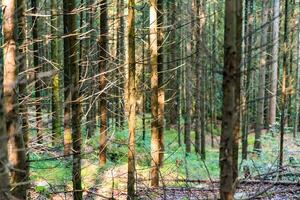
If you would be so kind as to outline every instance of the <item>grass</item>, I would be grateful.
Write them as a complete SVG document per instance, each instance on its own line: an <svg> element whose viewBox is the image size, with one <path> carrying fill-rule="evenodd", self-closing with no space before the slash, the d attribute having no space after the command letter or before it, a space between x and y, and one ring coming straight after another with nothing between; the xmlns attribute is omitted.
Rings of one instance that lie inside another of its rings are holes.
<svg viewBox="0 0 300 200"><path fill-rule="evenodd" d="M102 187L102 194L110 194L112 187L117 190L125 190L126 186L127 158L127 131L109 131L109 141L107 153L108 160L106 166L102 168L98 168L98 152L99 130L91 139L84 138L83 143L82 175L83 179L83 187L87 189L94 187ZM165 148L164 163L161 169L161 175L164 180L187 178L190 179L219 179L219 151L218 147L211 148L209 142L206 146L206 161L201 160L195 153L193 147L191 153L186 156L184 146L179 146L177 142L177 132L174 130L166 130L164 136ZM51 185L65 185L71 188L71 168L72 164L71 160L64 159L56 160L43 160L51 157L54 154L39 153L30 153L30 160L42 160L39 162L32 162L30 166L31 174L31 179L36 183L45 181ZM265 173L276 168L278 157L278 134L273 137L269 133L265 133L262 138L263 152L260 157L252 153L249 154L249 159L240 163L240 174L242 175L243 166L247 165L250 169L253 175ZM136 140L136 163L137 175L139 179L148 179L149 175L151 158L150 151L150 127L147 128L145 141L142 140L141 119L139 118L137 123ZM299 153L291 151L297 148L299 141L291 139L291 134L287 134L285 144L285 163L288 163L291 156L297 161L300 160ZM253 149L254 139L254 134L250 134L248 140L249 146L249 150ZM214 132L218 133L221 131L215 128ZM190 138L194 138L193 131ZM142 182L147 186L148 182ZM170 187L174 184L169 182Z"/></svg>

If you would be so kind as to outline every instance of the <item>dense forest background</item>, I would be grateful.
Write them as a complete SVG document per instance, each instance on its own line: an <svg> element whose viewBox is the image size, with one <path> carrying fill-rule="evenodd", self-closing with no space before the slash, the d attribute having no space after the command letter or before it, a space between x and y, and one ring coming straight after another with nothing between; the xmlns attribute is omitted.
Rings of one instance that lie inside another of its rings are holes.
<svg viewBox="0 0 300 200"><path fill-rule="evenodd" d="M275 199L298 199L300 194L299 176L300 170L299 141L300 75L300 0L138 0L1 0L0 29L0 41L0 200L51 199Z"/></svg>

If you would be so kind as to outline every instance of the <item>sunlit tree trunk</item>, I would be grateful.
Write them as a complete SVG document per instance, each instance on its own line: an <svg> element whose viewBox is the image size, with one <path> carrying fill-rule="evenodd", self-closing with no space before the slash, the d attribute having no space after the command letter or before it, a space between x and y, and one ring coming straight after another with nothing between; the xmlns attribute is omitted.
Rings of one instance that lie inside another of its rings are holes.
<svg viewBox="0 0 300 200"><path fill-rule="evenodd" d="M223 88L222 125L220 147L220 155L219 159L220 165L220 195L222 200L229 200L233 199L237 175L237 158L238 152L237 152L239 132L240 114L240 76L241 50L241 40L242 36L241 34L242 22L241 18L242 12L242 3L238 0L225 0L225 17L224 54Z"/></svg>
<svg viewBox="0 0 300 200"><path fill-rule="evenodd" d="M11 198L10 193L9 175L8 164L8 150L7 152L8 137L6 127L5 117L4 112L3 97L3 86L4 85L0 86L0 139L0 190L0 196L7 200ZM3 60L1 59L0 64L0 83L3 83ZM3 45L2 40L2 31L0 31L0 43L1 47ZM5 58L3 56L2 47L0 50L0 58L1 58ZM0 21L2 27L2 11L1 9L0 16Z"/></svg>
<svg viewBox="0 0 300 200"><path fill-rule="evenodd" d="M135 171L135 137L136 115L136 89L135 80L136 72L135 49L135 13L134 9L135 5L135 0L129 0L128 5L127 31L128 43L127 49L128 51L128 71L129 69L128 78L128 104L129 102L128 131L129 136L128 143L128 172L127 191L128 195L127 200L135 199Z"/></svg>
<svg viewBox="0 0 300 200"><path fill-rule="evenodd" d="M270 79L271 83L270 92L269 115L269 127L273 133L274 131L276 120L276 108L277 92L278 72L278 66L279 46L279 39L280 19L280 0L273 0L273 29L272 34L273 34L272 38L273 42L272 53L273 58L272 63L271 75Z"/></svg>
<svg viewBox="0 0 300 200"><path fill-rule="evenodd" d="M99 50L99 57L100 61L99 64L100 80L99 85L100 83L100 92L101 92L99 105L100 119L100 141L99 158L99 162L100 166L101 166L105 165L106 161L106 156L107 134L107 107L106 92L107 76L106 72L108 55L108 24L107 19L108 21L107 14L107 0L102 0L100 3L100 37L98 46Z"/></svg>
<svg viewBox="0 0 300 200"><path fill-rule="evenodd" d="M157 13L157 0L150 0L150 55L151 77L151 114L152 118L151 125L151 186L158 187L159 183L159 157L160 149L159 124L158 105L159 107L158 98L158 42L158 34L157 30L158 26Z"/></svg>
<svg viewBox="0 0 300 200"><path fill-rule="evenodd" d="M17 80L18 67L16 63L16 44L14 36L15 27L14 16L16 11L15 8L15 0L2 0L3 12L3 24L2 31L3 29L4 42L3 49L4 53L3 57L4 63L3 89L4 109L4 113L6 117L6 127L7 133L9 137L8 145L8 149L9 161L13 168L11 172L11 183L13 187L11 192L13 197L20 199L26 199L27 184L23 185L20 183L26 182L27 178L26 173L26 161L25 148L22 129L20 128L19 119L19 110ZM4 159L5 157L5 147L4 150Z"/></svg>
<svg viewBox="0 0 300 200"><path fill-rule="evenodd" d="M163 28L163 23L164 19L163 14L163 0L157 0L157 39L158 51L157 62L158 82L158 122L159 142L159 163L160 167L163 163L164 155L164 146L163 142L164 134L163 136L164 130L164 103L165 99L164 82L163 75L164 67L164 63L163 65L164 60L163 53L164 55L163 49L164 35Z"/></svg>
<svg viewBox="0 0 300 200"><path fill-rule="evenodd" d="M254 150L258 152L261 151L261 137L262 131L264 128L264 111L265 89L265 73L267 65L267 50L266 45L267 47L268 26L264 26L263 30L262 28L261 39L260 43L261 45L261 54L259 70L258 94L257 96L258 100L257 107L256 124L255 131L255 135ZM268 1L270 0L263 0L262 11L262 25L266 24L268 20Z"/></svg>

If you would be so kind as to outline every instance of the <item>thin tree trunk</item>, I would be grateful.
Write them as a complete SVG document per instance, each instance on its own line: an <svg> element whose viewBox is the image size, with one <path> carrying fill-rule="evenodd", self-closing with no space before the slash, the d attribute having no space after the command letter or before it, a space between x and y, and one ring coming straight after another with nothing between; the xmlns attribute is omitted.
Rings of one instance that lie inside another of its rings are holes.
<svg viewBox="0 0 300 200"><path fill-rule="evenodd" d="M164 36L163 27L163 20L164 22L163 14L164 10L163 9L163 0L157 0L157 35L157 40L158 50L157 63L158 83L158 121L159 141L159 165L162 166L164 157L164 146L163 141L164 135L163 137L164 127L164 106L165 96L164 85L163 72L164 68L163 61L164 63L163 52L163 45L164 39L163 34Z"/></svg>
<svg viewBox="0 0 300 200"><path fill-rule="evenodd" d="M237 158L238 136L240 119L240 84L240 77L241 49L241 28L242 20L241 22L242 5L239 0L225 0L225 17L224 54L223 89L223 97L222 120L222 126L220 146L220 155L219 159L220 165L220 191L221 199L231 200L233 198L236 182L237 170Z"/></svg>
<svg viewBox="0 0 300 200"><path fill-rule="evenodd" d="M191 149L191 138L190 140L191 132L191 125L192 119L191 121L191 116L192 90L191 84L192 72L192 61L193 63L192 57L192 53L193 43L191 35L192 30L193 26L194 23L192 23L189 28L188 31L191 31L187 34L191 36L186 38L190 39L186 42L186 51L188 58L187 64L185 67L185 83L184 88L185 86L185 99L184 103L185 103L184 123L184 129L185 135L184 133L185 139L184 137L186 149L186 153L190 153ZM192 7L189 3L188 6L188 12L192 12ZM192 22L193 22L193 16L192 18Z"/></svg>
<svg viewBox="0 0 300 200"><path fill-rule="evenodd" d="M37 40L38 40L38 17L33 15L32 20L32 24L33 22L32 29L33 49L33 60L35 71L35 100L36 118L37 143L43 143L42 126L42 116L41 97L41 88L42 90L41 82L38 77L38 75L41 71L41 68L39 58L39 44ZM32 12L33 14L37 14L37 5L38 5L36 0L31 0Z"/></svg>
<svg viewBox="0 0 300 200"><path fill-rule="evenodd" d="M4 68L3 85L4 113L6 117L6 130L9 137L8 144L8 149L9 161L13 168L11 172L11 183L13 187L11 192L13 197L20 199L26 199L27 184L23 185L20 183L27 181L26 159L25 148L22 130L19 123L19 109L17 89L17 79L18 67L16 64L16 44L14 36L15 26L14 22L15 6L15 0L2 0L2 6L6 9L3 9L3 29L4 43L3 47L4 55ZM3 138L3 140L6 144L5 140L8 138ZM4 150L4 159L5 157L5 147ZM2 183L7 186L9 184Z"/></svg>
<svg viewBox="0 0 300 200"><path fill-rule="evenodd" d="M298 21L298 44L297 49L298 47L297 56L297 67L296 84L296 95L295 99L296 99L295 105L296 103L295 114L295 118L294 129L293 134L294 138L298 137L298 133L299 119L299 108L300 94L299 96L300 88L300 16L299 14Z"/></svg>
<svg viewBox="0 0 300 200"><path fill-rule="evenodd" d="M270 128L272 132L274 132L276 120L276 106L277 92L278 72L278 67L279 47L279 39L280 19L280 0L274 0L273 11L273 38L272 57L273 55L272 65L271 76L270 78L271 82L270 93L269 114L269 128Z"/></svg>
<svg viewBox="0 0 300 200"><path fill-rule="evenodd" d="M107 14L107 0L102 0L100 3L100 21L101 21L100 25L100 29L99 50L99 56L100 60L99 64L100 80L99 85L100 83L100 92L101 92L99 105L100 119L100 141L99 158L99 162L100 166L104 166L106 163L106 156L107 134L107 112L106 87L107 82L106 73L106 68L108 57L108 24L107 19L108 21Z"/></svg>
<svg viewBox="0 0 300 200"><path fill-rule="evenodd" d="M257 109L256 122L255 135L254 150L258 152L258 154L261 150L261 139L262 131L264 128L264 110L265 90L265 73L267 65L267 50L266 46L267 46L268 27L264 26L262 30L261 41L260 46L261 44L261 56L260 61L258 89L258 93L257 97L258 97ZM263 25L267 23L268 19L268 0L263 0L262 23Z"/></svg>
<svg viewBox="0 0 300 200"><path fill-rule="evenodd" d="M129 111L128 128L129 132L128 147L128 172L127 191L128 197L127 195L127 200L131 200L135 198L135 137L136 115L136 88L135 81L136 72L135 49L135 13L134 9L135 5L135 0L129 0L128 5L128 28L127 32L128 42L128 67L129 71L128 76L128 89Z"/></svg>
<svg viewBox="0 0 300 200"><path fill-rule="evenodd" d="M282 169L283 163L283 147L284 143L285 127L285 120L286 116L285 114L286 108L287 92L286 87L287 79L287 66L288 46L288 0L285 0L285 10L284 15L285 13L284 22L284 45L283 60L282 79L282 87L281 110L280 129L280 140L279 159L279 168Z"/></svg>
<svg viewBox="0 0 300 200"><path fill-rule="evenodd" d="M158 71L158 34L157 29L158 23L157 16L158 18L157 11L157 0L150 0L150 54L151 76L151 114L152 118L151 125L151 187L159 187L159 157L160 151L159 122L159 117L158 108L159 104L158 99Z"/></svg>
<svg viewBox="0 0 300 200"><path fill-rule="evenodd" d="M59 54L58 50L59 46L58 40L55 37L57 34L58 23L57 0L51 0L51 34L55 38L53 39L51 41L51 60L53 64L55 67L56 73L52 78L52 131L52 141L54 146L59 140L59 136L61 136L61 111L60 88L60 73Z"/></svg>

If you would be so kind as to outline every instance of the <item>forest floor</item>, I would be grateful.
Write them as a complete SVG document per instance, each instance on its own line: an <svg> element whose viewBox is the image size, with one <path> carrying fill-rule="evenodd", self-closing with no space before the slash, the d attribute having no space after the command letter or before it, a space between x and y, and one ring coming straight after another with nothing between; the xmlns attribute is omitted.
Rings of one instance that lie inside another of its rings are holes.
<svg viewBox="0 0 300 200"><path fill-rule="evenodd" d="M137 153L136 162L138 199L151 199L155 200L164 199L216 199L218 191L219 167L218 140L220 131L217 127L213 130L215 147L211 147L210 136L207 134L206 160L201 160L199 156L193 150L190 154L186 156L184 146L178 146L177 132L174 130L165 131L165 149L164 164L160 171L161 179L161 189L155 191L149 187L149 173L151 157L150 154L150 127L147 128L145 141L142 140L142 132L141 127L138 122L136 142L136 149ZM262 153L259 157L255 154L251 152L253 148L254 138L254 134L250 133L248 140L250 153L249 154L248 160L240 162L240 178L243 179L245 166L249 167L250 176L248 176L247 181L256 180L270 181L266 183L259 182L241 183L238 188L236 199L300 199L295 197L296 195L300 196L300 186L293 183L299 183L300 165L300 141L293 138L291 133L286 134L285 141L284 162L285 166L282 179L283 185L278 183L278 168L277 170L278 157L279 135L275 133L274 137L269 133L265 133L262 138ZM98 165L98 148L99 134L95 134L91 139L83 138L82 169L82 184L84 191L85 199L108 199L113 196L116 199L126 199L127 159L127 131L109 131L109 141L107 153L108 160L106 166L101 169ZM31 144L30 161L32 184L32 190L31 194L37 199L70 199L72 185L71 178L71 170L72 162L70 158L62 156L62 146L52 146L49 141L48 148L43 145L39 146L33 140ZM194 132L191 137L194 138Z"/></svg>

